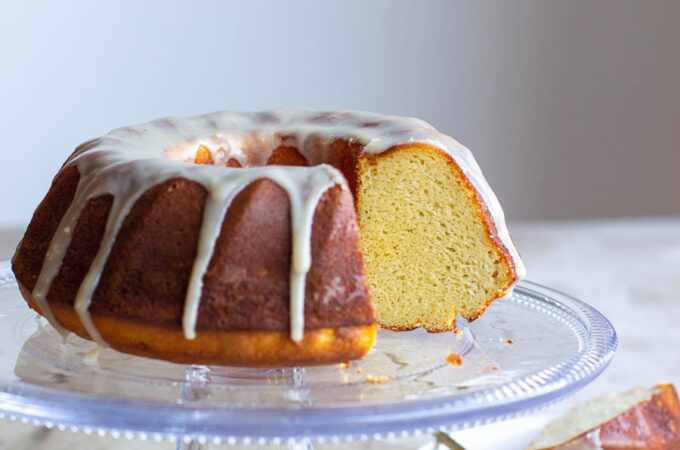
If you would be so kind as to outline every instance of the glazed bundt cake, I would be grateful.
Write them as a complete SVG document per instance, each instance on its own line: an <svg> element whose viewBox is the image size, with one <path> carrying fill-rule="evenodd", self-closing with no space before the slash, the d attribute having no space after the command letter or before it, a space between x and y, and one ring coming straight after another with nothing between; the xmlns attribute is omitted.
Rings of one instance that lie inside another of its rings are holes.
<svg viewBox="0 0 680 450"><path fill-rule="evenodd" d="M81 145L66 161L34 215L11 263L26 302L63 334L70 332L128 353L186 363L267 366L322 364L360 358L372 347L377 325L400 331L422 326L431 331L454 330L457 313L474 321L494 299L508 294L525 271L506 229L502 209L468 150L420 120L357 112L325 112L291 109L257 113L220 112L190 118L166 119L119 129Z"/></svg>

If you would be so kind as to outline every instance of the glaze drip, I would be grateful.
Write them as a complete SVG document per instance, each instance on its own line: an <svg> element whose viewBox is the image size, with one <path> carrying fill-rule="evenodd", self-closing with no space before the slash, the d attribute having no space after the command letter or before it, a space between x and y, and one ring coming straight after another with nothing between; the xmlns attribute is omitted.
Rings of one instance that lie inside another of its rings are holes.
<svg viewBox="0 0 680 450"><path fill-rule="evenodd" d="M232 201L246 186L259 179L270 179L287 192L291 206L292 242L290 285L290 336L295 341L302 339L304 328L304 300L306 275L311 266L311 234L314 212L322 194L335 185L348 190L347 182L338 170L326 164L331 158L331 143L336 138L362 144L364 153L378 154L400 144L423 143L439 148L454 159L487 206L497 232L495 238L506 248L512 259L519 280L525 276L524 267L507 231L502 210L469 150L421 120L357 112L324 112L302 109L289 109L258 113L220 112L188 118L167 118L144 124L116 129L103 137L81 144L61 170L76 165L80 174L80 180L73 200L52 239L32 294L44 316L63 335L67 332L56 320L46 299L52 282L59 272L80 214L90 200L103 195L114 196L100 247L77 293L74 308L90 336L101 347L106 346L89 313L90 304L121 226L136 201L149 189L171 179L184 178L201 184L208 191L197 251L187 291L182 324L186 339L194 339L203 281L226 213ZM309 162L309 167L281 166L264 166L274 149L283 145L296 148ZM197 148L202 145L211 151L215 165L186 164L193 160ZM232 159L238 161L242 168L223 167Z"/></svg>

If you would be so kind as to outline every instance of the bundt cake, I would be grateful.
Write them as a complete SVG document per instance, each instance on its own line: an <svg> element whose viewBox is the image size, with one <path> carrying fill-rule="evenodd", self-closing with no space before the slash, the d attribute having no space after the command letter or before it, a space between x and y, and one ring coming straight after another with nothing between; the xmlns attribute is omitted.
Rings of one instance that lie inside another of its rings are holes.
<svg viewBox="0 0 680 450"><path fill-rule="evenodd" d="M219 112L190 118L170 118L116 130L79 146L62 167L34 215L11 263L25 301L65 335L69 331L124 352L183 363L267 366L322 364L360 358L372 347L377 325L398 331L421 327L434 331L454 330L457 313L474 321L494 299L508 294L525 271L506 229L502 209L469 151L421 120L357 112L325 112L289 109L256 113Z"/></svg>

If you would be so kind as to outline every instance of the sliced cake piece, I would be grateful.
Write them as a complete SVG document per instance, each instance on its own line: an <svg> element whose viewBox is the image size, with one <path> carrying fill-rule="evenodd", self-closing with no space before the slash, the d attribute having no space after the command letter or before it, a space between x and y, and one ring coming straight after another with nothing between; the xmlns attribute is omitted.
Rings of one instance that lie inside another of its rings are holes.
<svg viewBox="0 0 680 450"><path fill-rule="evenodd" d="M385 328L401 330L423 327L433 332L454 330L458 313L468 320L474 320L482 314L492 301L509 293L514 283L524 276L524 269L505 228L501 208L480 174L477 179L479 184L475 188L470 181L473 177L466 175L450 155L438 148L422 144L407 144L378 155L363 155L359 157L357 205L366 275L375 304L378 323ZM467 149L455 147L462 153Z"/></svg>
<svg viewBox="0 0 680 450"><path fill-rule="evenodd" d="M680 449L680 407L675 389L671 384L660 384L649 389L637 388L627 392L595 399L573 407L568 414L550 423L529 446L527 450L562 449L602 449L606 450L641 449Z"/></svg>

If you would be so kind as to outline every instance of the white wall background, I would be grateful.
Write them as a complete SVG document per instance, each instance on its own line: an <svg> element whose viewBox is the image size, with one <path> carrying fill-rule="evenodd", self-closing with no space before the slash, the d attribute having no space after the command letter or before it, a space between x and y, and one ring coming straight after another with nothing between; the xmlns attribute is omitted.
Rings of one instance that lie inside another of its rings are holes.
<svg viewBox="0 0 680 450"><path fill-rule="evenodd" d="M287 106L365 110L422 117L472 149L510 217L515 220L680 214L680 1L541 1L483 2L358 0L350 1L56 2L3 2L0 15L0 224L25 224L62 162L78 143L116 127L169 115L189 115L220 109L253 110Z"/></svg>

